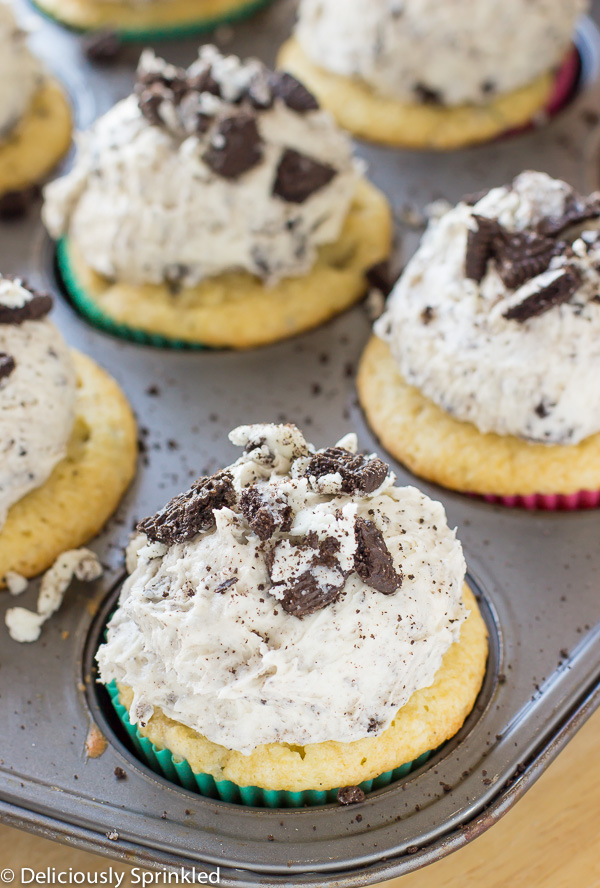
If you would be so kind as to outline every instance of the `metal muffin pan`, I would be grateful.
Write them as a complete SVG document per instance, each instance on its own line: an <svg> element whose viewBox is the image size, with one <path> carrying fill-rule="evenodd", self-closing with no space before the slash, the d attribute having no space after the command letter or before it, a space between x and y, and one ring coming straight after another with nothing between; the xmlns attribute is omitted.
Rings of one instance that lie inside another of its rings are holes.
<svg viewBox="0 0 600 888"><path fill-rule="evenodd" d="M92 588L75 585L35 645L18 645L4 635L0 657L0 815L6 823L147 868L212 870L218 866L223 885L309 885L362 886L397 876L444 856L491 826L526 790L600 702L600 602L595 583L600 573L599 512L531 513L494 506L420 482L392 461L400 483L414 483L444 503L464 545L471 577L490 630L490 662L479 702L461 732L416 773L348 808L329 806L296 810L251 809L209 800L167 782L136 759L94 681L93 657L123 569L123 549L135 520L149 514L199 475L225 465L237 456L226 433L241 422L294 420L317 446L329 445L351 429L358 431L362 449L382 451L357 406L353 375L371 326L361 306L313 332L273 346L245 353L160 350L119 341L88 326L61 295L54 273L52 246L44 233L35 207L26 221L0 224L0 269L20 275L57 294L54 318L71 344L94 357L118 378L138 414L142 447L138 474L117 515L92 544L106 566L105 576ZM600 35L591 21L585 22L579 33L585 80L578 98L549 125L491 145L448 154L391 151L359 144L357 152L368 161L370 177L390 195L401 229L400 262L413 252L419 233L405 224L435 198L459 199L460 195L509 180L524 168L538 168L563 177L584 192L597 185L600 99ZM79 125L85 125L130 90L137 51L129 45L117 65L90 67L82 53L82 39L41 20L33 42L73 93ZM293 2L281 0L249 23L216 35L228 49L272 61L292 22ZM197 40L153 44L172 61L187 62L194 57ZM96 759L86 755L86 738L94 722L109 741L106 750ZM35 582L18 603L35 606ZM0 620L13 599L0 595ZM117 766L128 774L125 780L115 779Z"/></svg>

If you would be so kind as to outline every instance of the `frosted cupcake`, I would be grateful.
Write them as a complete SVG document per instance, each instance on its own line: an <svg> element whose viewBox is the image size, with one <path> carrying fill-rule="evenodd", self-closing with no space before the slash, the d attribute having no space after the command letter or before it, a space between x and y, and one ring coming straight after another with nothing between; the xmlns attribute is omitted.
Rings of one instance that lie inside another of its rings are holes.
<svg viewBox="0 0 600 888"><path fill-rule="evenodd" d="M319 324L356 302L366 291L368 269L388 257L391 237L390 209L384 196L362 178L348 139L298 81L286 74L272 74L259 62L222 56L208 45L188 71L168 65L148 51L142 55L135 94L118 104L81 137L73 171L46 188L43 218L52 236L63 239L59 256L66 285L80 309L107 329L150 341L243 348L282 339Z"/></svg>
<svg viewBox="0 0 600 888"><path fill-rule="evenodd" d="M584 0L444 0L346 0L342 13L337 0L301 0L294 37L281 49L279 65L299 77L336 116L340 124L357 136L388 144L414 148L450 149L490 139L510 129L525 125L542 110L564 102L574 86L578 70L577 57L571 45L576 18L590 5Z"/></svg>
<svg viewBox="0 0 600 888"><path fill-rule="evenodd" d="M134 473L136 457L136 427L131 410L115 381L89 358L68 348L57 329L47 316L52 306L51 297L33 292L20 281L0 277L0 487L0 588L11 571L29 578L45 570L66 550L76 549L96 534L115 510Z"/></svg>
<svg viewBox="0 0 600 888"><path fill-rule="evenodd" d="M493 189L473 203L464 201L431 224L395 289L362 359L358 381L360 398L368 419L386 448L418 475L457 490L502 497L504 502L544 507L597 505L600 501L600 320L600 193L582 198L566 183L537 172L524 172L510 185Z"/></svg>
<svg viewBox="0 0 600 888"><path fill-rule="evenodd" d="M37 7L53 19L75 30L92 31L112 30L127 39L136 40L166 37L178 37L213 29L222 24L231 23L247 18L268 4L272 0L34 0Z"/></svg>
<svg viewBox="0 0 600 888"><path fill-rule="evenodd" d="M43 69L41 64L31 53L26 42L26 34L19 28L9 5L0 0L0 199L13 192L18 192L38 183L46 176L68 150L71 138L71 114L69 104L62 89Z"/></svg>
<svg viewBox="0 0 600 888"><path fill-rule="evenodd" d="M289 804L325 800L328 791L391 775L456 733L474 704L484 675L487 652L486 629L472 594L466 585L462 548L447 524L443 508L413 488L394 487L394 476L378 457L357 455L354 434L325 450L315 451L294 425L254 425L237 428L229 438L245 452L233 465L211 477L203 478L138 527L141 533L129 549L129 574L98 658L102 681L111 684L117 707L139 741L153 744L151 761L175 779L193 776L200 790L226 799L263 804Z"/></svg>

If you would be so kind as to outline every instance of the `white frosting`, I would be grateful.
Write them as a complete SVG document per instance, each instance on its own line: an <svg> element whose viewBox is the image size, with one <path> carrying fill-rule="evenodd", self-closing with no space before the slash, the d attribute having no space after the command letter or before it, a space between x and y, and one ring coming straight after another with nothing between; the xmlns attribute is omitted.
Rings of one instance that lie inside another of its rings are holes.
<svg viewBox="0 0 600 888"><path fill-rule="evenodd" d="M376 333L388 342L403 377L450 414L476 425L480 431L511 435L545 443L574 444L600 430L600 303L595 299L600 293L600 245L597 241L597 219L559 236L572 244L574 255L557 255L548 269L513 291L504 285L492 260L480 284L464 276L468 230L475 227L474 214L498 219L509 231L532 230L544 217L560 217L572 192L570 186L543 173L524 172L509 186L493 189L472 208L462 203L431 223L417 251L393 291L385 315L375 324ZM564 265L574 266L581 274L581 286L569 301L523 322L505 319L505 312L556 279Z"/></svg>
<svg viewBox="0 0 600 888"><path fill-rule="evenodd" d="M43 77L40 63L31 53L26 43L26 34L17 25L11 8L4 0L0 0L0 141L6 138L28 109L34 95L40 87Z"/></svg>
<svg viewBox="0 0 600 888"><path fill-rule="evenodd" d="M43 624L58 610L73 579L83 582L93 582L102 575L102 567L95 553L88 549L82 548L63 552L48 571L44 575L41 582L36 611L20 607L9 608L5 615L5 622L12 640L22 643L31 643L39 638Z"/></svg>
<svg viewBox="0 0 600 888"><path fill-rule="evenodd" d="M303 476L313 449L293 426L256 425L235 430L230 437L235 444L247 445L245 454L230 468L236 491L255 483L269 501L291 505L294 517L290 530L262 543L234 506L215 511L216 526L187 542L166 546L139 535L129 548L128 563L132 571L123 588L118 609L109 626L108 641L97 654L103 682L115 679L134 688L131 721L145 724L155 707L215 742L247 754L258 745L273 742L305 744L329 740L352 741L381 733L417 689L430 686L450 645L457 640L466 614L461 600L465 566L462 548L447 524L444 509L412 487L396 488L391 474L369 495L341 493L339 472L312 479ZM301 618L284 611L282 588L272 586L265 557L279 540L271 574L274 581L290 582L308 566L298 545L310 530L320 539L334 536L340 543L338 562L348 577L340 583L339 570L325 565L314 570L321 587L343 588L335 602ZM392 594L385 595L363 582L353 568L356 539L353 531L355 515L373 521L382 533L396 569L403 571L403 584ZM349 436L337 445L354 452L356 436ZM235 577L235 582L219 593L215 589Z"/></svg>
<svg viewBox="0 0 600 888"><path fill-rule="evenodd" d="M192 134L199 110L218 119L241 110L233 101L263 68L258 62L241 63L236 57L221 57L213 47L203 47L196 68L210 64L225 99L206 92L192 94L178 107L163 102L160 113L170 125L154 126L142 115L135 95L119 103L79 139L74 170L47 187L43 216L53 237L70 236L88 265L104 276L135 284L156 283L174 279L187 286L230 270L246 270L269 282L309 272L314 263L318 246L337 240L355 191L358 169L353 160L351 144L326 111L292 112L279 98L270 110L257 112L257 125L262 141L262 161L239 177L231 180L217 174L202 160L206 150L215 139L215 122L206 134ZM293 149L338 170L331 182L300 203L289 203L271 193L284 148ZM176 71L147 53L142 58L142 71Z"/></svg>
<svg viewBox="0 0 600 888"><path fill-rule="evenodd" d="M9 508L29 492L45 482L58 462L65 457L68 441L73 427L76 392L76 377L70 353L58 330L48 319L30 320L18 325L0 323L0 352L13 357L16 367L10 375L0 379L0 531L5 521ZM15 307L21 305L30 298L29 292L15 282L0 278L0 305Z"/></svg>
<svg viewBox="0 0 600 888"><path fill-rule="evenodd" d="M334 73L363 80L381 94L404 101L415 102L422 88L437 94L444 104L485 103L493 96L524 86L559 64L569 45L577 17L590 6L588 0L343 0L343 10L338 0L301 0L296 35L304 51L317 65Z"/></svg>

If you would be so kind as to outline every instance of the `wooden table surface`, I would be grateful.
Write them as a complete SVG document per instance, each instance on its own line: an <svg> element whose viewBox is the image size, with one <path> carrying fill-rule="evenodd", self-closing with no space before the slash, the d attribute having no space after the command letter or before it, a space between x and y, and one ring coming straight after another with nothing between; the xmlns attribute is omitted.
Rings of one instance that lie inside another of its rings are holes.
<svg viewBox="0 0 600 888"><path fill-rule="evenodd" d="M436 864L386 884L385 888L600 888L600 711L595 714L531 790L498 824L470 845ZM0 825L0 871L9 868L17 873L24 866L38 869L54 867L58 870L106 871L111 864L118 873L127 873L121 888L133 886L129 867ZM14 885L23 884L17 874Z"/></svg>

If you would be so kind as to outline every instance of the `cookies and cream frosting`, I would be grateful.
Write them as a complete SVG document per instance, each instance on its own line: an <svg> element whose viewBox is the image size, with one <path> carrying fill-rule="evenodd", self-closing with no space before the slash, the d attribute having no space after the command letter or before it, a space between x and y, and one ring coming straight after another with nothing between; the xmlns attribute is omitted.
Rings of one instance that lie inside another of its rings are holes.
<svg viewBox="0 0 600 888"><path fill-rule="evenodd" d="M305 54L317 65L333 73L363 81L382 95L402 101L452 105L489 102L493 97L529 84L542 74L559 65L569 46L577 18L590 4L585 0L426 0L344 0L342 11L338 0L301 0L295 34Z"/></svg>
<svg viewBox="0 0 600 888"><path fill-rule="evenodd" d="M137 528L142 532L129 547L129 574L98 658L103 682L117 680L135 691L129 718L145 725L155 707L214 742L246 754L261 744L283 742L301 745L329 740L352 741L380 734L417 689L431 685L447 650L458 638L466 613L461 599L466 567L460 543L448 527L443 507L411 487L397 488L388 466L376 457L356 454L356 436L348 435L334 447L315 451L295 426L260 424L236 428L229 438L245 452L233 465L209 478L202 479Z"/></svg>
<svg viewBox="0 0 600 888"><path fill-rule="evenodd" d="M43 75L40 63L31 53L26 42L26 33L18 26L11 8L7 2L0 0L0 142L7 137L27 111L34 96L43 81Z"/></svg>
<svg viewBox="0 0 600 888"><path fill-rule="evenodd" d="M45 482L58 462L64 458L74 422L76 387L75 371L68 348L55 326L46 317L52 305L51 297L32 292L18 281L0 277L0 533L10 507L28 493Z"/></svg>
<svg viewBox="0 0 600 888"><path fill-rule="evenodd" d="M549 444L576 444L600 429L600 192L584 198L564 182L530 170L519 175L511 184L465 200L430 224L417 251L393 291L385 314L376 322L375 333L387 341L404 379L457 419L473 423L482 432L494 432Z"/></svg>
<svg viewBox="0 0 600 888"><path fill-rule="evenodd" d="M141 56L136 93L118 104L81 137L73 171L46 188L44 218L51 235L71 237L89 266L108 278L133 284L160 283L188 286L228 271L245 270L271 284L282 278L307 273L315 263L317 247L337 240L354 195L358 173L350 142L308 91L289 74L269 72L259 61L220 55L214 47L205 46L187 71L167 64L148 51Z"/></svg>

